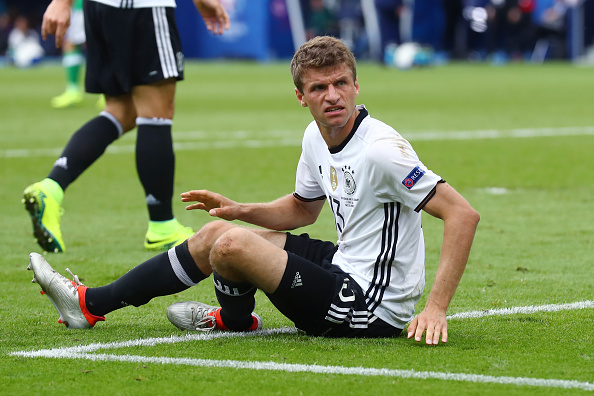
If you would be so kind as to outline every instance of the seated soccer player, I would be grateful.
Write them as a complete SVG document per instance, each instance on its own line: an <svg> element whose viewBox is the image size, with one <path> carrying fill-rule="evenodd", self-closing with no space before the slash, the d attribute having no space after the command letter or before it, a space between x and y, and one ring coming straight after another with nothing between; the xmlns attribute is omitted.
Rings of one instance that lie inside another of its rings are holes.
<svg viewBox="0 0 594 396"><path fill-rule="evenodd" d="M408 323L408 337L420 342L424 333L427 345L447 341L446 311L465 268L480 216L461 195L422 163L409 143L391 127L372 117L364 106L356 105L359 87L354 56L342 42L330 37L317 37L300 46L291 63L296 96L301 106L308 107L314 119L305 130L294 192L268 203L238 203L220 194L204 190L189 191L181 195L189 210L204 210L221 220L210 222L182 244L141 264L107 286L89 288L56 273L41 255L31 254L30 265L35 279L52 300L68 327L91 327L108 313L128 305L141 306L155 297L181 292L212 275L220 308L196 302L180 302L169 306L167 316L174 325L184 330L255 330L262 326L262 319L254 313L256 289L262 290L276 307L300 329L311 335L334 337L387 337L399 335ZM444 221L444 233L438 270L424 309L415 317L415 306L424 290L424 243L421 222L421 210ZM337 243L312 239L307 235L282 232L315 223L326 201L332 208L338 239ZM227 221L237 219L262 228L247 228Z"/></svg>

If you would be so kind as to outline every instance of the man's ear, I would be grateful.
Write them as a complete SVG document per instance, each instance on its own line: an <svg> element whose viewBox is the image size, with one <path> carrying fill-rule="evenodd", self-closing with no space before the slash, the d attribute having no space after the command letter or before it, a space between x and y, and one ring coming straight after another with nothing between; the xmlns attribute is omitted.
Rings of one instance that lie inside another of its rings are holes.
<svg viewBox="0 0 594 396"><path fill-rule="evenodd" d="M295 88L295 90L296 96L302 107L308 107L307 103L304 100L304 96L302 92L300 92L298 88Z"/></svg>
<svg viewBox="0 0 594 396"><path fill-rule="evenodd" d="M356 97L358 97L359 93L359 88L358 77L356 77L354 83L356 91Z"/></svg>

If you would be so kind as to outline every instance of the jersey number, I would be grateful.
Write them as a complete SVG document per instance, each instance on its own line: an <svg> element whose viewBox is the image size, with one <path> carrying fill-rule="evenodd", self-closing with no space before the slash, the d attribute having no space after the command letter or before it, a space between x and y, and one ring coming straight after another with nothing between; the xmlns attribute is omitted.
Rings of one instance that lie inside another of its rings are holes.
<svg viewBox="0 0 594 396"><path fill-rule="evenodd" d="M337 229L341 234L343 229L345 221L343 216L340 211L340 201L332 197L330 201L331 210L333 211L335 219Z"/></svg>

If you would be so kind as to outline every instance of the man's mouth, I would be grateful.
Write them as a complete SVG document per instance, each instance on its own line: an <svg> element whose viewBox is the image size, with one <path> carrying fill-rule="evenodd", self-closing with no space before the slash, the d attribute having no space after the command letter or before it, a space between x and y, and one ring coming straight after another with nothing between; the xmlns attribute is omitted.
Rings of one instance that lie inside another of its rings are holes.
<svg viewBox="0 0 594 396"><path fill-rule="evenodd" d="M325 110L326 113L331 113L340 111L344 108L340 106L333 106L335 107L330 107Z"/></svg>

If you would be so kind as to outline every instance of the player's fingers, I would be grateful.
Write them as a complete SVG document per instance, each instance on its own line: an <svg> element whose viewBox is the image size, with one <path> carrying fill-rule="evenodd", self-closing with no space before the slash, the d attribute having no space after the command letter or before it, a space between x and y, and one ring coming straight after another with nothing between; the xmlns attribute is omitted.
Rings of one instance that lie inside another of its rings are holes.
<svg viewBox="0 0 594 396"><path fill-rule="evenodd" d="M46 40L48 35L50 31L50 22L46 19L44 18L42 22L41 33L43 39Z"/></svg>
<svg viewBox="0 0 594 396"><path fill-rule="evenodd" d="M432 339L430 340L428 336L427 337L427 343L433 343L431 344L436 345L439 343L439 339L441 334L441 330L442 328L440 324L438 323L437 323L434 328Z"/></svg>
<svg viewBox="0 0 594 396"><path fill-rule="evenodd" d="M415 317L411 322L408 327L408 329L407 338L409 339L413 337L415 333L417 325L417 317Z"/></svg>
<svg viewBox="0 0 594 396"><path fill-rule="evenodd" d="M442 332L442 343L446 343L448 338L447 323L442 329L441 334Z"/></svg>
<svg viewBox="0 0 594 396"><path fill-rule="evenodd" d="M228 15L224 8L221 7L217 13L217 19L221 27L221 32L222 34L223 30L228 30L230 26L230 20Z"/></svg>
<svg viewBox="0 0 594 396"><path fill-rule="evenodd" d="M429 325L426 329L426 343L427 345L431 345L433 343L434 327L433 325Z"/></svg>
<svg viewBox="0 0 594 396"><path fill-rule="evenodd" d="M204 20L207 30L212 32L213 30L213 26L211 20L208 18L204 18Z"/></svg>
<svg viewBox="0 0 594 396"><path fill-rule="evenodd" d="M417 326L415 332L415 341L420 342L422 339L423 334L425 331L427 327L426 324L426 320L425 320L421 318L421 319L418 320Z"/></svg>
<svg viewBox="0 0 594 396"><path fill-rule="evenodd" d="M205 210L205 205L201 203L196 203L194 204L193 204L186 206L186 210Z"/></svg>

